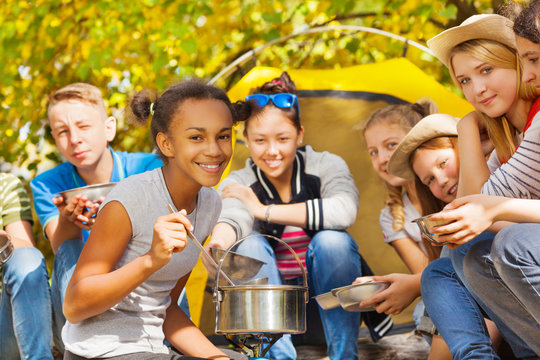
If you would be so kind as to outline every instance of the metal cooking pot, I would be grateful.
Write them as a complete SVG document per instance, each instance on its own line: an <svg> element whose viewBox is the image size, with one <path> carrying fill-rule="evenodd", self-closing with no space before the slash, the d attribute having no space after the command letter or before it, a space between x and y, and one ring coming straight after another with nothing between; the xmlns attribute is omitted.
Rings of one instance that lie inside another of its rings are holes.
<svg viewBox="0 0 540 360"><path fill-rule="evenodd" d="M1 235L0 233L0 265L3 265L10 257L11 256L14 249L13 245L11 242L10 236L6 233L2 233Z"/></svg>
<svg viewBox="0 0 540 360"><path fill-rule="evenodd" d="M215 330L217 334L246 334L263 333L282 334L287 333L291 334L302 333L306 332L306 305L308 301L308 292L306 271L298 257L291 247L280 239L269 235L263 235L279 242L286 246L301 266L303 278L303 285L275 285L271 284L253 285L219 286L219 280L220 270L224 259L231 248L236 246L245 240L256 235L250 235L241 239L228 249L220 261L214 287L214 301L216 305L216 326Z"/></svg>

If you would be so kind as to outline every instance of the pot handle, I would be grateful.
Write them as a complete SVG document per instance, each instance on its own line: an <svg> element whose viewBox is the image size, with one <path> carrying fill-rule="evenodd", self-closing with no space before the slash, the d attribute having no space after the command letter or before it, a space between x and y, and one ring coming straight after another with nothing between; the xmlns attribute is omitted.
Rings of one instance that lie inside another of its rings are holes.
<svg viewBox="0 0 540 360"><path fill-rule="evenodd" d="M242 242L251 237L260 236L270 238L279 242L288 248L288 249L292 254L299 265L301 269L303 278L303 286L307 288L308 287L307 282L307 275L306 270L302 264L301 260L295 252L287 243L280 239L272 235L262 234L253 234L246 236L237 241L229 247L221 258L218 265L218 271L216 276L215 287L215 292L218 292L219 276L221 272L222 263L232 248L238 245ZM306 304L309 300L307 294L306 293L305 299Z"/></svg>

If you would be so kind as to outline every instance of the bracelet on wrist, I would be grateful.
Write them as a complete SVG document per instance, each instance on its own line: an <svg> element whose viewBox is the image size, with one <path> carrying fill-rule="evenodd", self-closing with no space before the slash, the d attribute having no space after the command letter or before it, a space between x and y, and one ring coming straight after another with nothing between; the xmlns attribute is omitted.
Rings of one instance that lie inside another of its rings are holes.
<svg viewBox="0 0 540 360"><path fill-rule="evenodd" d="M270 223L270 212L272 208L274 205L275 204L270 204L269 206L268 204L265 214L265 221L268 223Z"/></svg>

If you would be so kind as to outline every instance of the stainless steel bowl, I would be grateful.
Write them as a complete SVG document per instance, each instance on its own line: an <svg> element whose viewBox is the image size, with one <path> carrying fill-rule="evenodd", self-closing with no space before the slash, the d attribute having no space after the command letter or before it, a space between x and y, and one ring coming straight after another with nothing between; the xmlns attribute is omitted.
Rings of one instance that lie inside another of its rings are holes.
<svg viewBox="0 0 540 360"><path fill-rule="evenodd" d="M7 234L0 234L0 265L2 265L9 259L13 252L14 248L9 235Z"/></svg>
<svg viewBox="0 0 540 360"><path fill-rule="evenodd" d="M117 183L106 183L100 184L86 186L72 189L68 190L58 193L63 197L66 204L70 202L76 195L86 195L89 201L97 201L103 199L112 189Z"/></svg>
<svg viewBox="0 0 540 360"><path fill-rule="evenodd" d="M327 292L316 296L314 297L317 302L322 309L324 310L328 310L336 308L340 306L340 303L338 298L331 292Z"/></svg>
<svg viewBox="0 0 540 360"><path fill-rule="evenodd" d="M429 217L433 214L431 214L413 220L419 227L422 234L426 239L435 244L439 245L443 245L449 243L445 241L439 241L439 234L432 233L432 230L434 227L448 224L450 222L443 220L430 220Z"/></svg>
<svg viewBox="0 0 540 360"><path fill-rule="evenodd" d="M390 284L389 282L379 281L372 281L358 284L354 284L339 288L333 289L332 292L338 299L340 304L345 310L353 312L362 312L374 310L373 306L361 307L360 308L359 303L370 298L378 292L387 288Z"/></svg>
<svg viewBox="0 0 540 360"><path fill-rule="evenodd" d="M260 260L231 251L227 252L228 251L216 248L210 248L210 253L218 265L223 257L223 263L221 264L221 268L231 279L243 281L248 281L258 274L262 266L267 263Z"/></svg>

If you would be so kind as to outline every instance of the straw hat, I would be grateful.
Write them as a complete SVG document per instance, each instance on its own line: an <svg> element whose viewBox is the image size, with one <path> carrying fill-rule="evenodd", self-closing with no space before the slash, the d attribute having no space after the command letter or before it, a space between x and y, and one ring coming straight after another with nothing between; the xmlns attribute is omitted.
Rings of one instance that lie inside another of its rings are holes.
<svg viewBox="0 0 540 360"><path fill-rule="evenodd" d="M392 174L405 179L412 180L416 177L410 164L410 157L417 148L424 143L434 138L446 136L458 136L456 126L459 119L447 114L433 114L425 117L416 124L401 141L397 148L392 155L387 166L388 171Z"/></svg>
<svg viewBox="0 0 540 360"><path fill-rule="evenodd" d="M481 14L469 17L458 26L453 27L444 31L427 41L427 45L444 65L448 66L450 53L454 47L466 41L476 39L486 39L496 41L508 46L513 49L516 49L515 36L513 30L513 22L509 19L503 16L494 14Z"/></svg>

